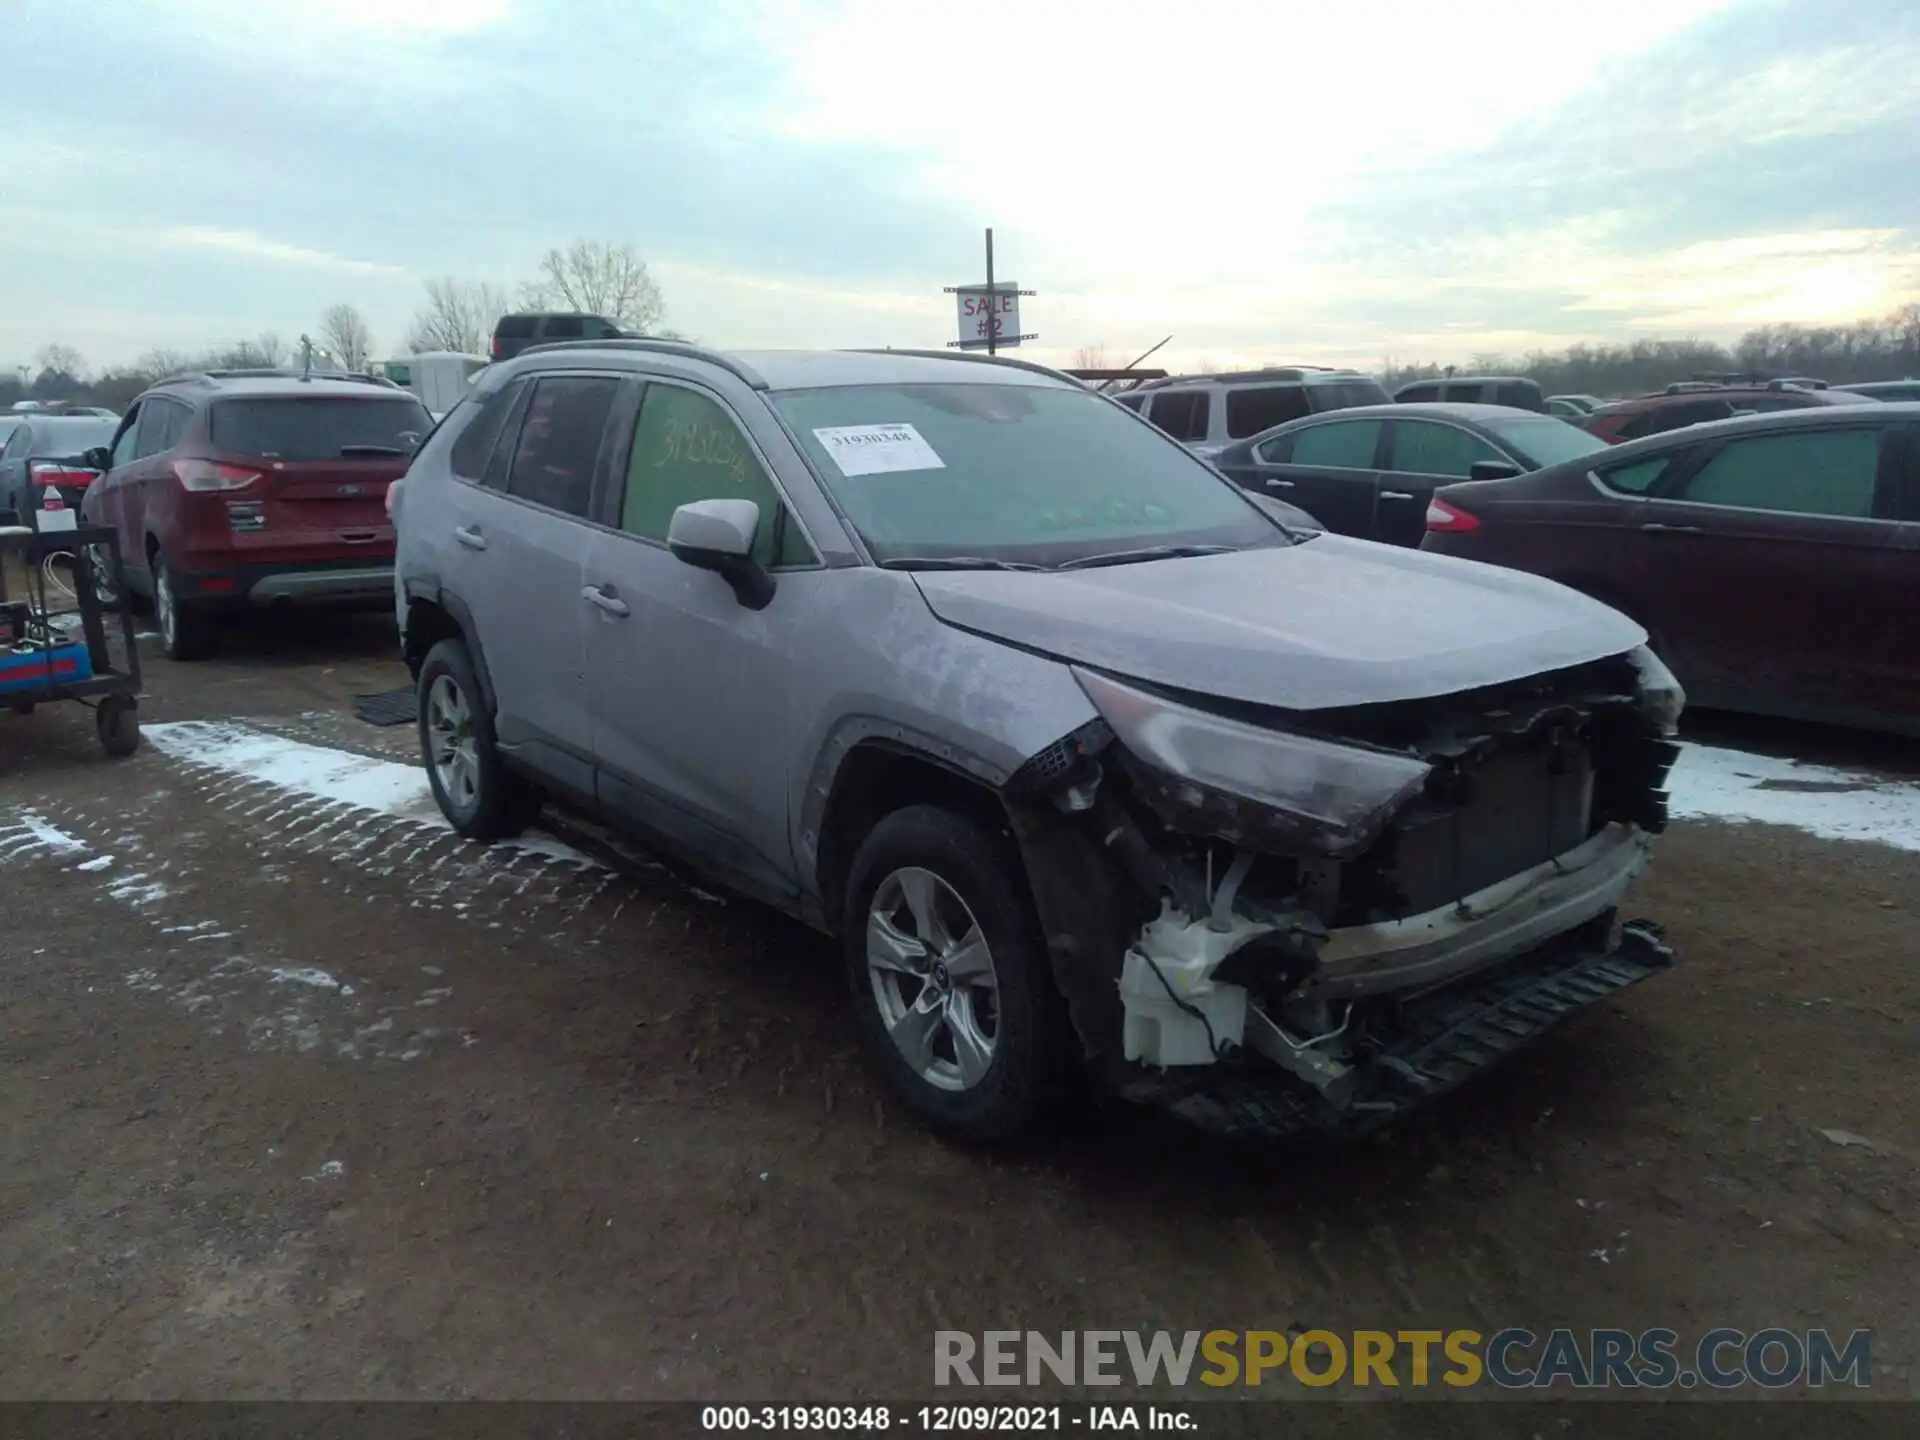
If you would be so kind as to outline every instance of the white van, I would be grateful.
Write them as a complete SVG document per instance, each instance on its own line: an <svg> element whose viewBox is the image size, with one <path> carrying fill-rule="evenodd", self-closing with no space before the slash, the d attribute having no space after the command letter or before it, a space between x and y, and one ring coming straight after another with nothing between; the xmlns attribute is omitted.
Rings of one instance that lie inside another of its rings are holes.
<svg viewBox="0 0 1920 1440"><path fill-rule="evenodd" d="M437 420L464 397L474 375L491 363L482 356L457 352L427 352L385 362L379 368L384 377L415 394Z"/></svg>

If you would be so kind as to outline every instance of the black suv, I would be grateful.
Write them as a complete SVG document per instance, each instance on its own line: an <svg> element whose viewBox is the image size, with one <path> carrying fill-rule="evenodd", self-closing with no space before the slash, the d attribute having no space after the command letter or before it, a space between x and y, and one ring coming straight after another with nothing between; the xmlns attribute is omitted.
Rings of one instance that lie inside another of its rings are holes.
<svg viewBox="0 0 1920 1440"><path fill-rule="evenodd" d="M563 341L597 340L624 338L626 333L604 316L580 312L513 313L502 317L497 323L492 337L491 360L496 363L511 359L532 345Z"/></svg>

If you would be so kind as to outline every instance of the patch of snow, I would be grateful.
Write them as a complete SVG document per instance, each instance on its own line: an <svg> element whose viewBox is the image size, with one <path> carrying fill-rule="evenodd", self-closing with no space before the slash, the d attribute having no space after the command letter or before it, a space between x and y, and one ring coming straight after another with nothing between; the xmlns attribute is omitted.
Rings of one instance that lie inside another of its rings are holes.
<svg viewBox="0 0 1920 1440"><path fill-rule="evenodd" d="M276 982L301 984L320 989L336 991L349 996L353 994L352 987L345 985L326 971L315 967L270 967L264 972Z"/></svg>
<svg viewBox="0 0 1920 1440"><path fill-rule="evenodd" d="M142 734L161 754L284 791L349 808L308 835L363 823L351 811L355 810L393 816L451 832L433 797L425 771L419 767L357 754L258 731L236 723L191 721L143 725ZM553 837L536 833L499 843L498 847L576 866L584 871L606 868L585 853Z"/></svg>
<svg viewBox="0 0 1920 1440"><path fill-rule="evenodd" d="M107 892L108 896L139 908L153 904L167 897L170 892L167 887L157 882L141 883L149 881L145 873L138 873L108 885Z"/></svg>
<svg viewBox="0 0 1920 1440"><path fill-rule="evenodd" d="M73 867L76 871L89 873L103 871L111 867L114 862L114 856L104 854L80 863Z"/></svg>
<svg viewBox="0 0 1920 1440"><path fill-rule="evenodd" d="M1920 783L1687 743L1669 776L1670 812L1674 817L1790 825L1825 839L1870 841L1920 853Z"/></svg>
<svg viewBox="0 0 1920 1440"><path fill-rule="evenodd" d="M177 722L143 726L142 735L164 754L282 789L363 809L418 819L439 818L424 771L420 768L302 742L224 722Z"/></svg>
<svg viewBox="0 0 1920 1440"><path fill-rule="evenodd" d="M56 827L35 811L17 811L13 822L0 833L0 848L43 849L62 854L88 854L90 849L86 844Z"/></svg>

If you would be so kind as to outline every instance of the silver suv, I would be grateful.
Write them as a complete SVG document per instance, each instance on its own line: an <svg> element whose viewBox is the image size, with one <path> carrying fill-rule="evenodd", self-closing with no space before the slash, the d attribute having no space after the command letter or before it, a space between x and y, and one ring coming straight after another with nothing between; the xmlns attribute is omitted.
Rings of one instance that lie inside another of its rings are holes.
<svg viewBox="0 0 1920 1440"><path fill-rule="evenodd" d="M862 1042L907 1107L949 1134L1001 1139L1031 1126L1077 1075L1226 1133L1365 1129L1465 1080L1555 1021L1671 962L1654 928L1616 920L1616 905L1665 822L1663 784L1682 695L1632 620L1538 577L1291 527L1128 409L1056 372L1017 361L902 352L722 354L666 341L541 346L488 371L414 458L398 502L400 621L420 697L419 734L435 795L453 826L476 839L514 833L548 797L584 807L660 850L841 940Z"/></svg>
<svg viewBox="0 0 1920 1440"><path fill-rule="evenodd" d="M1147 381L1114 397L1202 456L1210 459L1226 446L1295 419L1330 410L1390 403L1388 394L1375 379L1355 371L1302 366L1213 374L1179 376Z"/></svg>

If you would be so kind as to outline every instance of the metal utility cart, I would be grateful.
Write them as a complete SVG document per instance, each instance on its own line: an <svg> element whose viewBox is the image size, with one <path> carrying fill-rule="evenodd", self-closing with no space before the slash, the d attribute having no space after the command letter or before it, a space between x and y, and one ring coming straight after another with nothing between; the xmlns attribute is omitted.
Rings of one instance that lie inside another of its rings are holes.
<svg viewBox="0 0 1920 1440"><path fill-rule="evenodd" d="M117 533L110 527L80 526L70 529L40 529L8 523L0 516L0 708L28 715L41 703L74 700L93 708L99 742L110 756L131 756L139 746L138 699L142 678L131 610L124 602L110 611L98 592L95 573L105 573L117 597L127 596ZM53 580L54 556L69 555L68 583ZM109 617L117 619L118 643L109 643Z"/></svg>

